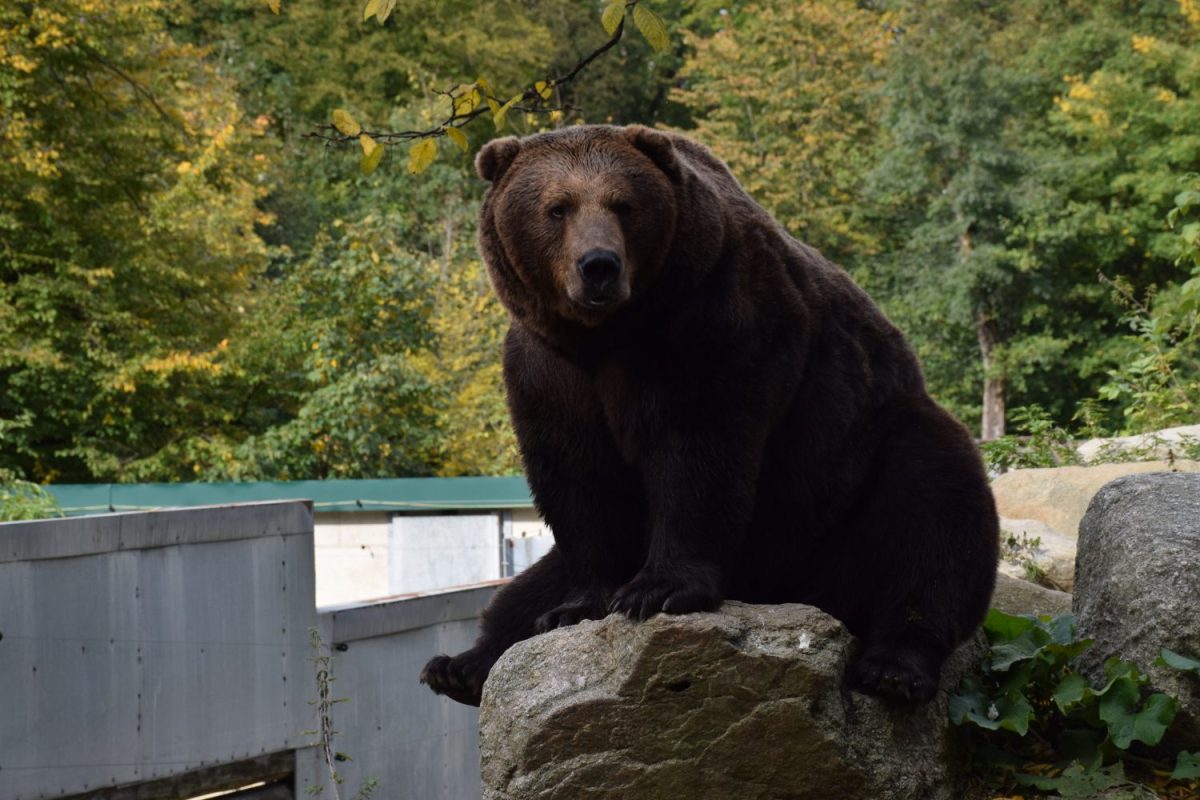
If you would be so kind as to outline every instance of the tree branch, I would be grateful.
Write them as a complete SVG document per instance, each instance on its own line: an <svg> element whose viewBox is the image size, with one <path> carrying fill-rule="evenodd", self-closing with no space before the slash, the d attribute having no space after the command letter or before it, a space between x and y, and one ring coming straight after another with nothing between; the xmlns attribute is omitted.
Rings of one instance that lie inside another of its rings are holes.
<svg viewBox="0 0 1200 800"><path fill-rule="evenodd" d="M91 47L82 44L81 51L90 58L114 74L126 83L151 104L157 113L166 121L181 131L188 139L192 138L186 127L163 108L151 91L119 67L108 60Z"/></svg>
<svg viewBox="0 0 1200 800"><path fill-rule="evenodd" d="M467 92L478 88L473 85L464 90L437 91L451 101L451 114L439 124L429 128L400 131L374 131L363 129L360 133L364 133L381 144L394 144L404 141L445 136L447 128L461 128L483 114L490 113L490 106L485 102L465 113L459 113L458 101ZM625 18L623 17L609 39L574 65L561 76L544 80L545 86L557 88L574 80L593 62L620 42L625 32ZM557 110L571 110L573 106L554 107L545 105L535 85L544 81L532 81L515 100L521 103L532 101L529 105L513 104L510 108L528 113L539 113ZM303 137L322 141L329 145L346 145L358 142L358 136L347 136L330 124L321 124ZM507 101L490 95L483 95L484 99L503 105ZM631 0L626 8L636 5L637 0Z"/></svg>

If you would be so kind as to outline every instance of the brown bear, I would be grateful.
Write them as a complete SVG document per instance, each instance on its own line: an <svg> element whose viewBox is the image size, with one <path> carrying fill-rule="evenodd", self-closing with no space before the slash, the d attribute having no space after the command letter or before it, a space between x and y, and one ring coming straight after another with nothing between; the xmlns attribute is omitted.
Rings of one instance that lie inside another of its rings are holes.
<svg viewBox="0 0 1200 800"><path fill-rule="evenodd" d="M435 692L475 705L491 666L509 646L536 633L617 612L633 618L716 610L725 597L753 603L799 602L817 606L840 619L861 642L847 675L848 686L914 703L933 698L944 659L980 624L994 586L999 524L983 466L969 432L929 397L915 355L895 327L844 271L792 237L744 192L723 163L704 147L681 136L640 127L581 126L524 138L494 140L477 155L477 172L492 184L481 206L479 244L495 289L512 318L503 356L507 397L529 484L557 544L546 556L499 591L482 616L481 635L470 651L431 659L420 676Z"/></svg>

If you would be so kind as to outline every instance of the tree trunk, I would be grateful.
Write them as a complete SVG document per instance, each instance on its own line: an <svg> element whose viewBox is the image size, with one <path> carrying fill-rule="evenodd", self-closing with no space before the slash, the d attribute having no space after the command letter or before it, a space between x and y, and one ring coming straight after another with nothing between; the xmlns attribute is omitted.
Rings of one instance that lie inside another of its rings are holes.
<svg viewBox="0 0 1200 800"><path fill-rule="evenodd" d="M999 337L995 322L983 312L976 312L976 331L980 349L984 374L984 385L982 403L981 439L986 442L1005 435L1005 400L1006 378L1003 372L994 369L994 361L995 351L999 344Z"/></svg>
<svg viewBox="0 0 1200 800"><path fill-rule="evenodd" d="M983 310L978 310L975 319L976 333L979 344L984 376L982 407L981 441L990 441L1005 435L1005 404L1006 376L1003 370L995 368L995 352L1000 344L1000 336L994 319ZM971 256L972 244L968 226L959 236L959 258L964 263ZM960 216L960 225L964 222Z"/></svg>

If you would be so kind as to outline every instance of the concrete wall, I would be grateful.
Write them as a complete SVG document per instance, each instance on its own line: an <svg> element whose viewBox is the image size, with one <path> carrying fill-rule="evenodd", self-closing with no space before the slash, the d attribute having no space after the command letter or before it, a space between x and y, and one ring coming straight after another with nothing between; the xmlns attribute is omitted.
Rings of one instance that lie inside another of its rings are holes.
<svg viewBox="0 0 1200 800"><path fill-rule="evenodd" d="M511 513L513 536L517 538L552 536L550 529L534 508L521 508L513 509Z"/></svg>
<svg viewBox="0 0 1200 800"><path fill-rule="evenodd" d="M444 513L422 514L383 512L319 512L315 514L316 598L318 608L377 600L429 591L438 591L517 574L547 551L553 543L551 532L532 507L475 514Z"/></svg>
<svg viewBox="0 0 1200 800"><path fill-rule="evenodd" d="M389 547L389 592L394 595L433 591L504 578L502 547L506 516L501 511L483 514L464 514L398 515L393 518Z"/></svg>
<svg viewBox="0 0 1200 800"><path fill-rule="evenodd" d="M391 512L318 512L315 516L314 540L316 571L316 605L322 607L382 598L389 594L388 577L388 543L391 524Z"/></svg>
<svg viewBox="0 0 1200 800"><path fill-rule="evenodd" d="M334 696L346 699L333 708L336 749L353 759L337 764L345 781L340 792L343 798L352 796L368 777L379 781L375 797L421 800L476 800L481 796L477 710L439 697L417 682L421 667L434 654L459 652L470 647L477 634L478 615L497 589L497 584L398 601L340 609L321 615L334 647ZM328 776L317 749L297 753L297 797L306 797L310 787L325 787L315 798L331 799Z"/></svg>
<svg viewBox="0 0 1200 800"><path fill-rule="evenodd" d="M355 759L340 765L350 788L366 775L379 779L378 799L474 800L480 796L476 711L435 696L416 681L421 667L433 653L465 650L475 637L478 615L497 588L489 585L383 604L342 607L318 615L315 605L312 513L305 503L287 502L0 524L0 800L61 797L161 779L271 753L295 752L297 798L310 786L327 784L311 732L319 727L315 709L316 683L308 630L316 628L333 648L334 696L348 698L334 707L335 747Z"/></svg>
<svg viewBox="0 0 1200 800"><path fill-rule="evenodd" d="M204 766L305 745L311 698L308 629L318 623L313 600L312 511L302 502L255 505L130 514L0 525L0 732L0 797L10 800L61 796L174 774Z"/></svg>

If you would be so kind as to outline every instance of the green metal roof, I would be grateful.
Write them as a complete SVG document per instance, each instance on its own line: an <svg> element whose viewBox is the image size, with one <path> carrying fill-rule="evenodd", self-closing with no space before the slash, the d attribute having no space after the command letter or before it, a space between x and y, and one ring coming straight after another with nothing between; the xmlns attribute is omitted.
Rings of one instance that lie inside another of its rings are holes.
<svg viewBox="0 0 1200 800"><path fill-rule="evenodd" d="M315 511L414 511L525 508L533 506L527 483L522 476L506 477L422 478L261 482L111 484L51 484L44 487L57 501L65 514L73 516L113 512L293 499L311 499Z"/></svg>

